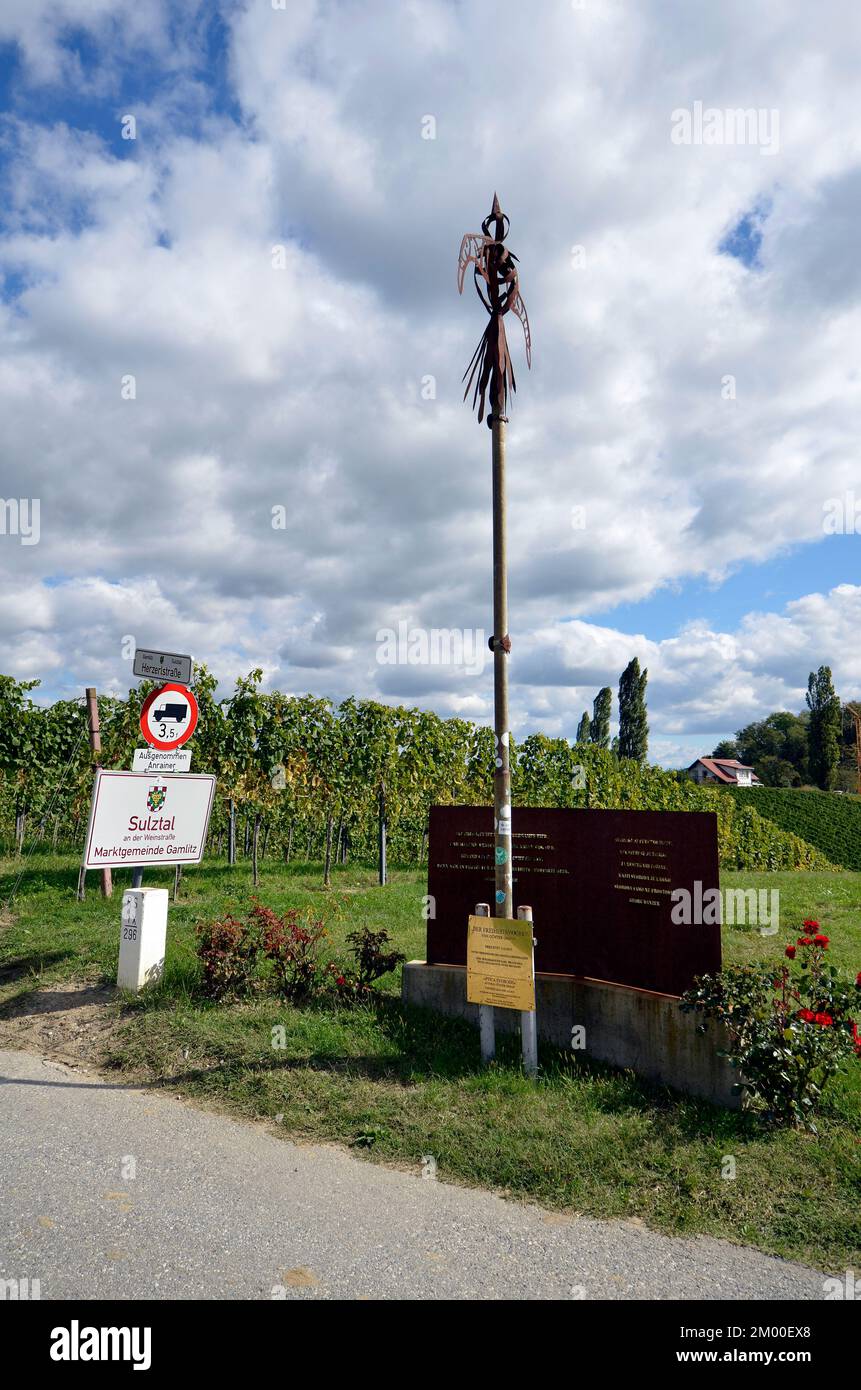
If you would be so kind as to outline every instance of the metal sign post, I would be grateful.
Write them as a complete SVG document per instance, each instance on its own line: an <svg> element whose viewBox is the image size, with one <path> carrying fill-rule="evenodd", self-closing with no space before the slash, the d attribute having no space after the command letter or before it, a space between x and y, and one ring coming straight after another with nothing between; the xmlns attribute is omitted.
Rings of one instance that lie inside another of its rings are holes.
<svg viewBox="0 0 861 1390"><path fill-rule="evenodd" d="M479 1018L481 1057L483 1063L488 1064L495 1059L495 1025L494 1010L493 1005L479 1004ZM486 903L477 903L475 909L475 916L490 917L490 905Z"/></svg>

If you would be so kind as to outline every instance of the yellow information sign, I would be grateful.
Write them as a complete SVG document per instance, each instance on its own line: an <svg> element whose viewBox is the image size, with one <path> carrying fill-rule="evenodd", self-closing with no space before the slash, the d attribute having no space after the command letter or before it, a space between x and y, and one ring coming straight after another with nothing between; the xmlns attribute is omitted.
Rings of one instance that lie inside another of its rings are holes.
<svg viewBox="0 0 861 1390"><path fill-rule="evenodd" d="M470 916L468 930L467 969L467 1002L531 1012L535 1010L534 960L533 951L533 922L522 920Z"/></svg>

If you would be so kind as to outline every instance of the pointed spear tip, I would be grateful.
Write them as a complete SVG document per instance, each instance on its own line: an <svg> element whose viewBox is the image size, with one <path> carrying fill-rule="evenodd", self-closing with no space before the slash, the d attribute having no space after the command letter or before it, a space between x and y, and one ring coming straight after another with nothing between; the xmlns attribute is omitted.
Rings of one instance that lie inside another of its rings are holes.
<svg viewBox="0 0 861 1390"><path fill-rule="evenodd" d="M494 193L491 215L496 216L502 216L502 211L496 191Z"/></svg>

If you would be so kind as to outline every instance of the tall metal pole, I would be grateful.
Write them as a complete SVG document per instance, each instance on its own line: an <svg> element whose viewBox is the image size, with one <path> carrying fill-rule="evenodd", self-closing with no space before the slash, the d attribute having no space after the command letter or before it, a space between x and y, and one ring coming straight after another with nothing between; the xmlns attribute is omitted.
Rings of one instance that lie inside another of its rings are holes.
<svg viewBox="0 0 861 1390"><path fill-rule="evenodd" d="M466 397L474 385L473 406L477 405L479 423L489 403L488 423L492 434L493 592L493 633L489 643L494 659L494 871L495 885L493 917L510 919L514 917L508 680L507 660L509 652L506 529L506 407L509 393L517 388L505 330L505 316L512 311L520 321L525 335L527 364L531 366L531 336L526 309L520 293L516 257L505 245L509 224L495 193L491 210L482 223L481 233L467 233L462 240L458 261L458 290L462 292L467 268L472 267L476 291L490 319L464 375ZM485 1061L493 1057L494 1041L493 1009L483 1005L480 1010L482 1054ZM528 1053L524 1033L524 1057Z"/></svg>
<svg viewBox="0 0 861 1390"><path fill-rule="evenodd" d="M495 749L494 795L495 916L513 918L513 889L509 744L508 657L509 650L505 464L506 421L499 404L495 401L492 422L493 578L493 607L494 713Z"/></svg>

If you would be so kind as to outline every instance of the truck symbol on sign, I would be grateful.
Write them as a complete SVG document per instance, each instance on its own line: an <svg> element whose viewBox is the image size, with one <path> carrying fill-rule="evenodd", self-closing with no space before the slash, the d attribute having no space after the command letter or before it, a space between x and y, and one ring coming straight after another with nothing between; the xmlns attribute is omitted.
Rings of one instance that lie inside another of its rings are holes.
<svg viewBox="0 0 861 1390"><path fill-rule="evenodd" d="M166 720L182 721L186 719L188 712L188 708L187 704L178 703L166 704L154 710L154 717L155 721L160 722Z"/></svg>

